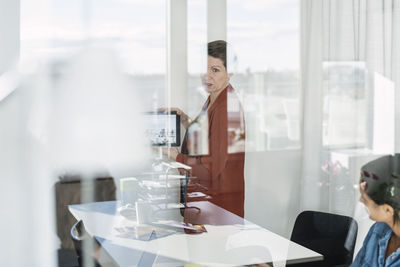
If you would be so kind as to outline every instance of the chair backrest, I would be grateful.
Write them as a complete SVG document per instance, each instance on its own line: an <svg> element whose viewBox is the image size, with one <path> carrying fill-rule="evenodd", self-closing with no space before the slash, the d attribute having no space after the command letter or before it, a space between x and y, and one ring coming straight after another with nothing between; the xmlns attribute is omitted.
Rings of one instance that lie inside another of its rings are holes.
<svg viewBox="0 0 400 267"><path fill-rule="evenodd" d="M81 181L80 176L62 176L58 182L55 185L56 212L57 230L57 234L61 242L61 248L66 249L74 249L73 241L71 240L70 233L71 228L76 221L72 214L68 211L68 205L82 203L81 197L82 191ZM108 176L104 176L94 179L94 186L93 190L94 194L93 199L95 201L110 201L116 199L116 187L113 178Z"/></svg>
<svg viewBox="0 0 400 267"><path fill-rule="evenodd" d="M293 230L291 237L292 241L319 253L324 256L323 262L318 262L317 266L335 266L345 264L349 264L352 262L358 227L356 221L351 217L315 211L304 211L298 215Z"/></svg>

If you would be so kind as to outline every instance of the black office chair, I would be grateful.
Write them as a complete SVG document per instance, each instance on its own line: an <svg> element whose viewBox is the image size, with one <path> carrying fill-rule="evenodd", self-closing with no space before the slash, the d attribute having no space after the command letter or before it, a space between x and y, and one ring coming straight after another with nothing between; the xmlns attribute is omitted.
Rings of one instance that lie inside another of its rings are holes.
<svg viewBox="0 0 400 267"><path fill-rule="evenodd" d="M100 265L93 255L94 255L96 250L99 249L100 243L93 238L87 233L82 220L80 220L75 223L71 229L70 234L73 241L76 253L78 257L78 260L79 266L83 266L85 257L88 257L93 260L94 264L94 266L99 267L100 267ZM85 252L83 248L83 243L86 242L92 242L93 252L89 253Z"/></svg>
<svg viewBox="0 0 400 267"><path fill-rule="evenodd" d="M356 222L353 218L335 214L313 211L304 211L298 215L293 230L290 240L319 253L324 256L324 260L315 262L296 264L290 264L289 266L303 267L307 266L308 267L316 266L320 267L345 266L349 266L352 262L358 227Z"/></svg>

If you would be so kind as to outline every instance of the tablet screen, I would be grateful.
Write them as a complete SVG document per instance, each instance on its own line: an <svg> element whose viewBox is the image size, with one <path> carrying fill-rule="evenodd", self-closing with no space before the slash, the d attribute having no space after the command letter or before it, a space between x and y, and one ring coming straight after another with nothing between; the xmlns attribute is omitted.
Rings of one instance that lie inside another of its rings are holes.
<svg viewBox="0 0 400 267"><path fill-rule="evenodd" d="M176 114L173 110L171 113L158 112L150 113L145 113L146 129L146 135L150 141L153 146L169 146L167 145L176 146L180 146L180 115Z"/></svg>

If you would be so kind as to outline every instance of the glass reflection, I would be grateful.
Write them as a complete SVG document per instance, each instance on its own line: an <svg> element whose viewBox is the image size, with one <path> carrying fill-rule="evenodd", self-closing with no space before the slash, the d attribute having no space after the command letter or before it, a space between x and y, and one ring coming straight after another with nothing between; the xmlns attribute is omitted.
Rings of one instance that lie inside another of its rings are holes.
<svg viewBox="0 0 400 267"><path fill-rule="evenodd" d="M367 112L366 83L367 74L366 63L361 61L328 61L323 63L323 78L324 100L323 137L323 145L330 147L365 147L367 139L366 131L367 123Z"/></svg>

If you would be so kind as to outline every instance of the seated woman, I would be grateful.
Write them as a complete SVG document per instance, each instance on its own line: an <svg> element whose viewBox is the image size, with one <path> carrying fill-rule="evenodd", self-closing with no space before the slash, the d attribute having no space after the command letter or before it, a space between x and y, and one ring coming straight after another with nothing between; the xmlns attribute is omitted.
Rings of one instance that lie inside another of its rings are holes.
<svg viewBox="0 0 400 267"><path fill-rule="evenodd" d="M360 200L366 207L369 213L370 219L377 221L370 229L358 254L351 266L383 266L400 266L400 218L399 214L400 210L400 153L393 156L385 156L370 162L361 168L360 190L361 194Z"/></svg>

